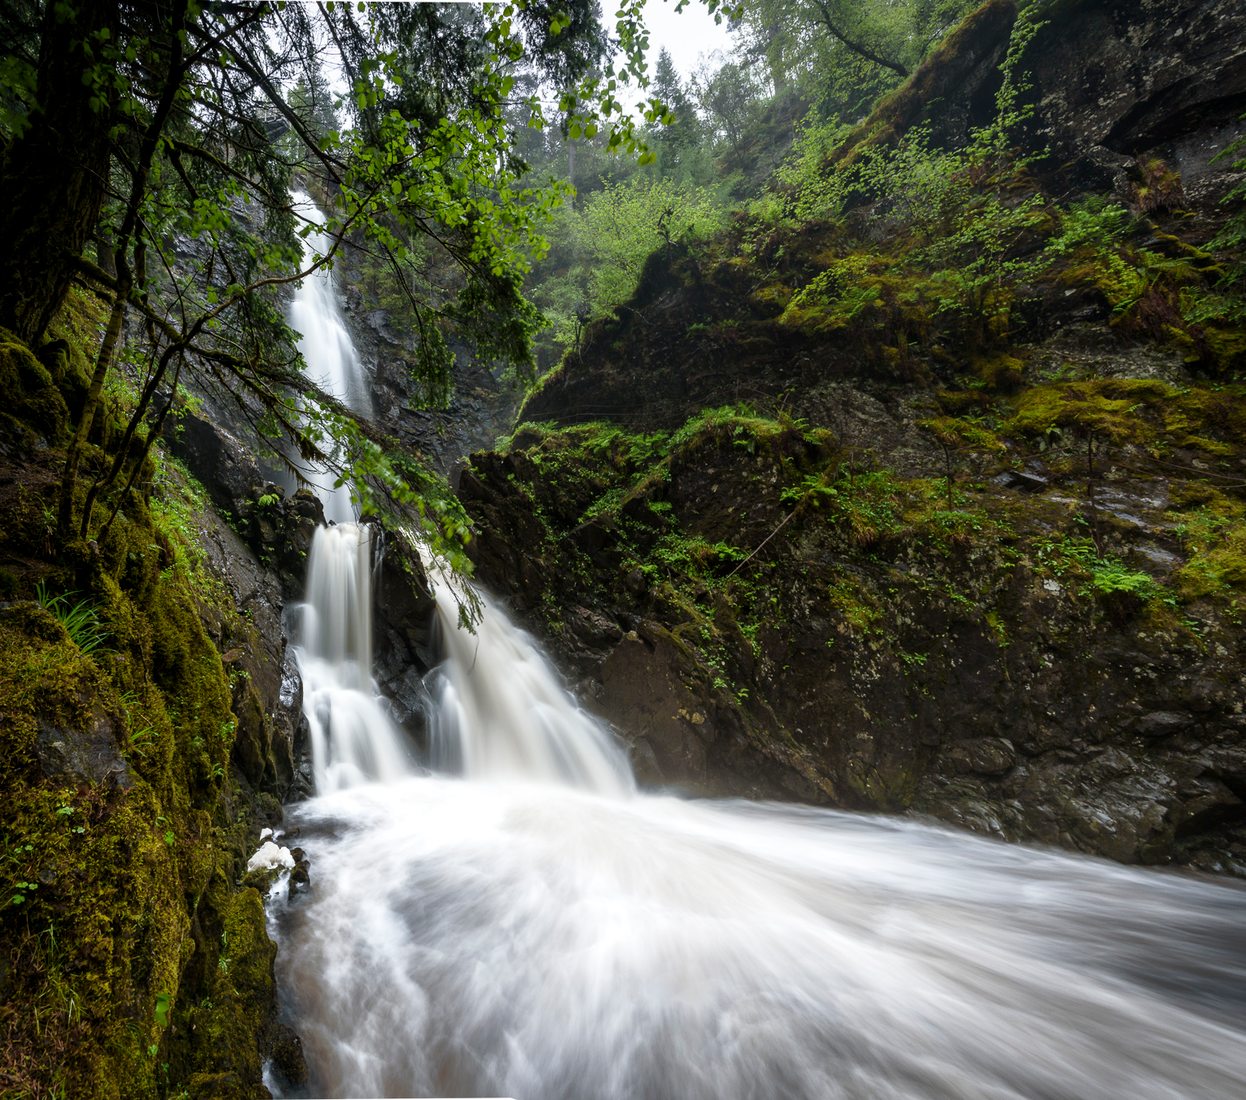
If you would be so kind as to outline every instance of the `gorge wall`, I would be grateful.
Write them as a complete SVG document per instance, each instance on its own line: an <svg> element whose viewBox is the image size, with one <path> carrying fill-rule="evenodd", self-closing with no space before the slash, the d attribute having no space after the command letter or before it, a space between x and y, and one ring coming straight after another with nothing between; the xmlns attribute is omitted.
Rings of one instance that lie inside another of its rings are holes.
<svg viewBox="0 0 1246 1100"><path fill-rule="evenodd" d="M672 247L652 258L633 302L600 325L528 401L508 452L475 455L460 490L480 529L474 552L481 576L543 634L594 707L630 739L649 780L701 790L926 814L1007 838L1053 843L1130 862L1179 862L1240 875L1246 868L1246 689L1241 682L1246 393L1238 380L1246 355L1240 319L1191 309L1191 301L1220 294L1221 273L1204 246L1234 208L1220 202L1241 172L1215 156L1241 128L1246 31L1228 3L1127 4L1058 3L1024 51L1026 169L1010 177L992 216L1009 223L1008 238L970 301L946 290L981 257L942 253L894 187L889 198L851 195L845 214L820 221L740 216L728 236L697 252ZM925 157L964 145L972 127L988 124L1016 10L1005 0L985 5L827 161L827 175L929 123ZM1118 225L1107 249L1075 239L1080 218ZM944 235L978 232L977 214L947 220ZM1137 272L1128 297L1105 272Z"/></svg>

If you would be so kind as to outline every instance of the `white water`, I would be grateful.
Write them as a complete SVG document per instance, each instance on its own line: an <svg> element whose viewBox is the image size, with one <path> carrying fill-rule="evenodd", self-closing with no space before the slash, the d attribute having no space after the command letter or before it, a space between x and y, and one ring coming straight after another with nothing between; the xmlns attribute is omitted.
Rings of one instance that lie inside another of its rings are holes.
<svg viewBox="0 0 1246 1100"><path fill-rule="evenodd" d="M371 414L371 400L363 365L343 321L331 270L325 266L302 281L288 309L287 322L299 335L298 348L307 366L307 376L328 394L339 399L353 412L366 417ZM301 471L320 499L328 522L345 523L355 521L356 515L346 486L334 488L338 476L326 467L313 464ZM306 192L297 191L292 194L292 201L297 215L317 227L302 240L302 255L304 270L318 256L327 256L333 240L322 228L326 218Z"/></svg>
<svg viewBox="0 0 1246 1100"><path fill-rule="evenodd" d="M313 770L317 793L326 793L370 781L392 781L411 774L414 763L403 736L390 719L385 702L377 694L371 675L372 599L371 594L371 526L348 523L317 530L310 551L306 603L302 605L296 652L304 687L303 710L310 727Z"/></svg>
<svg viewBox="0 0 1246 1100"><path fill-rule="evenodd" d="M1112 1099L1246 1097L1246 897L1241 889L1020 848L899 821L774 805L691 802L656 796L619 798L547 784L429 777L353 788L306 804L295 815L312 862L312 892L282 915L279 982L312 1069L312 1096L512 1096L525 1100L760 1100L764 1098Z"/></svg>
<svg viewBox="0 0 1246 1100"><path fill-rule="evenodd" d="M636 790L625 752L602 726L578 708L529 637L517 630L489 599L480 593L483 615L474 635L458 626L458 607L448 585L438 581L438 568L430 561L428 572L437 601L439 637L446 659L428 680L434 706L430 713L430 765L437 771L461 774L472 780L504 780L518 776L532 781L564 784L608 795L626 795Z"/></svg>
<svg viewBox="0 0 1246 1100"><path fill-rule="evenodd" d="M355 523L356 515L348 485L335 486L336 474L325 466L312 464L303 472L323 506L326 521L335 525L317 530L309 554L306 602L299 609L295 651L304 683L303 711L309 722L316 791L326 793L370 781L391 781L410 774L414 764L403 736L389 719L386 704L378 696L371 678L372 603L371 576L373 553L371 526ZM367 416L371 407L363 368L341 316L330 270L323 268L302 281L289 310L289 324L302 334L298 345L306 363L308 377L356 413ZM328 234L316 229L303 240L304 266L332 247ZM291 198L297 211L314 225L322 225L325 217L305 192L295 192Z"/></svg>
<svg viewBox="0 0 1246 1100"><path fill-rule="evenodd" d="M302 659L308 715L313 719L318 797L290 812L311 861L312 889L277 908L278 977L287 1016L303 1039L312 1081L289 1096L513 1096L521 1100L1215 1100L1246 1097L1246 891L1238 887L1002 844L908 822L781 805L692 801L639 793L611 736L581 713L534 648L491 606L476 636L458 632L448 592L438 592L447 661L433 677L432 774L416 774L371 685L367 528L349 525L321 532L313 549Z"/></svg>

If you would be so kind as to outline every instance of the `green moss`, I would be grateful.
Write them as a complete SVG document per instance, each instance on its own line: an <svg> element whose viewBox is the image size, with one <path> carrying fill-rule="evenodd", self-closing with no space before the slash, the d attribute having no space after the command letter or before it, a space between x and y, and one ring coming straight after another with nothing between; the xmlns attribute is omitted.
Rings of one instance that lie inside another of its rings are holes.
<svg viewBox="0 0 1246 1100"><path fill-rule="evenodd" d="M1006 451L1006 445L996 432L979 418L944 416L921 421L918 426L927 430L940 445L954 452L966 451L985 454L1000 453Z"/></svg>
<svg viewBox="0 0 1246 1100"><path fill-rule="evenodd" d="M201 903L199 944L201 976L210 993L195 1004L176 1006L174 1018L183 1039L168 1050L182 1078L189 1079L191 1096L218 1095L236 1096L250 1094L262 1070L256 1040L256 1020L263 1018L272 998L275 947L266 935L264 911L259 892L250 888L235 890L227 879L218 874L209 886Z"/></svg>
<svg viewBox="0 0 1246 1100"><path fill-rule="evenodd" d="M1003 433L1029 440L1046 440L1067 432L1078 438L1100 444L1141 446L1157 457L1179 448L1193 448L1220 459L1240 453L1246 433L1246 406L1242 387L1200 384L1180 388L1152 379L1092 379L1042 384L1030 387L1017 398L1014 415L1003 425Z"/></svg>
<svg viewBox="0 0 1246 1100"><path fill-rule="evenodd" d="M1174 503L1189 510L1170 513L1175 521L1174 532L1181 540L1187 559L1174 580L1176 590L1185 602L1209 599L1224 602L1236 613L1240 613L1246 592L1246 504L1215 489L1204 482L1185 485L1184 492L1175 495Z"/></svg>
<svg viewBox="0 0 1246 1100"><path fill-rule="evenodd" d="M1165 383L1147 379L1097 379L1093 380L1045 384L1030 387L1018 399L1015 413L1005 426L1005 431L1025 436L1041 438L1067 428L1080 436L1092 435L1114 443L1128 442L1147 444L1156 439L1160 407L1175 396L1175 388Z"/></svg>
<svg viewBox="0 0 1246 1100"><path fill-rule="evenodd" d="M58 455L45 452L28 466L21 487L0 497L6 556L23 565L12 573L13 596L33 597L36 579L52 594L73 590L94 609L107 639L88 656L57 618L28 597L0 609L0 794L7 811L0 849L0 1030L5 1037L6 1081L18 1094L140 1099L177 1091L210 1059L194 1037L175 1026L195 1006L209 1022L217 1011L234 1021L210 1057L231 1061L235 1096L259 1089L258 1034L272 1007L271 954L257 897L238 895L232 885L248 838L245 808L228 770L235 726L226 674L199 609L217 600L214 622L231 614L229 596L208 574L196 536L192 502L157 516L133 493L105 538L62 545L54 568L49 537ZM196 942L197 930L219 918L240 945L238 978L227 986L211 985L200 965L221 953ZM39 393L53 389L48 368L0 333L0 383ZM46 358L62 382L83 359L70 344L49 349ZM107 456L94 446L84 455L86 476L100 469ZM27 406L20 411L38 426L40 411Z"/></svg>
<svg viewBox="0 0 1246 1100"><path fill-rule="evenodd" d="M1013 392L1021 385L1024 371L1024 360L1008 354L978 359L973 365L974 372L991 391Z"/></svg>
<svg viewBox="0 0 1246 1100"><path fill-rule="evenodd" d="M844 629L863 638L879 633L885 621L884 611L868 586L862 584L862 579L856 575L840 577L829 586L827 593L830 605L840 615Z"/></svg>
<svg viewBox="0 0 1246 1100"><path fill-rule="evenodd" d="M984 620L996 642L1001 648L1006 648L1011 644L1007 626L1000 614L996 611L989 611L984 615Z"/></svg>
<svg viewBox="0 0 1246 1100"><path fill-rule="evenodd" d="M68 423L68 409L48 370L35 356L26 345L6 330L0 329L0 394L3 398L3 414L15 433L33 432L48 442L55 442L65 435Z"/></svg>

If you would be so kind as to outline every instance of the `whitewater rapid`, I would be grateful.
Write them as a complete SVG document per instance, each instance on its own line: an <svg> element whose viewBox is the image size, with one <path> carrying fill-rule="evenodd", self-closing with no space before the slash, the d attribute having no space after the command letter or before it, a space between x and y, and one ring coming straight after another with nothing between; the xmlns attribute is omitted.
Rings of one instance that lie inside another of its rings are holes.
<svg viewBox="0 0 1246 1100"><path fill-rule="evenodd" d="M1018 847L907 822L780 805L687 801L661 795L613 796L547 784L428 776L340 791L298 807L293 815L313 864L313 890L280 915L279 979L291 1021L302 1036L315 1096L511 1096L524 1100L758 1100L762 1098L1056 1100L1246 1097L1246 894L1238 887Z"/></svg>

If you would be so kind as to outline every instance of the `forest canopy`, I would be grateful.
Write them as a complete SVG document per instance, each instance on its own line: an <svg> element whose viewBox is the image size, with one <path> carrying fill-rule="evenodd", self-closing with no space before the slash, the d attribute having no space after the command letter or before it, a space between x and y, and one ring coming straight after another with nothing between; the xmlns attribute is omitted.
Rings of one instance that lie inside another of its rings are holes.
<svg viewBox="0 0 1246 1100"><path fill-rule="evenodd" d="M0 176L7 201L0 215L0 324L37 345L75 280L106 302L108 319L66 463L59 510L61 534L89 534L95 497L123 477L123 462L78 502L78 468L106 379L118 360L128 316L145 327L142 392L126 438L140 436L158 395L175 390L184 365L220 383L269 432L293 437L305 451L324 450L331 435L345 435L357 449L343 463L392 476L369 439L297 373L292 336L284 323L277 290L305 275L297 241L314 227L300 223L290 189L300 179L325 198L331 248L312 257L309 269L329 264L348 233L389 264L424 338L419 366L434 380L450 368L443 324L457 324L485 357L525 365L538 317L521 292L532 259L544 249L541 228L565 192L525 180L528 167L516 151L516 132L558 126L565 133L602 138L609 149L647 156L635 123L620 101L624 87L646 84L640 0L624 3L608 29L591 0L545 0L503 5L398 5L91 2L4 0L0 27L12 48L0 72ZM450 275L439 290L406 279L412 254L432 246ZM338 418L329 432L307 426L308 396ZM652 118L663 109L652 101L643 107Z"/></svg>

